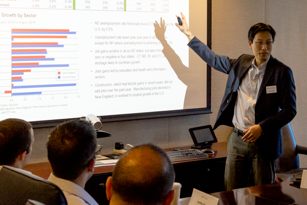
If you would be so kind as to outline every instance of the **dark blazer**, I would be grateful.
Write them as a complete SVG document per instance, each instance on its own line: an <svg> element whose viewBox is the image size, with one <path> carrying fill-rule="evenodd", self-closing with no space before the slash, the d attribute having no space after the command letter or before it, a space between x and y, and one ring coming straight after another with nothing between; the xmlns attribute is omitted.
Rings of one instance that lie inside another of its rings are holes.
<svg viewBox="0 0 307 205"><path fill-rule="evenodd" d="M280 157L283 152L283 145L281 128L292 120L296 114L296 101L295 86L292 72L290 68L271 56L269 61L260 87L255 109L255 123L260 125L262 129L262 134L256 142L260 154L270 161ZM241 82L251 65L255 56L244 54L237 59L230 59L226 56L217 55L204 44L195 37L188 45L208 64L215 69L224 73L228 74L228 78L225 91L217 117L214 129L221 125L225 125L233 127L232 119L234 114L234 107L237 96L237 91ZM268 86L276 86L277 90L277 93L267 93L266 88Z"/></svg>

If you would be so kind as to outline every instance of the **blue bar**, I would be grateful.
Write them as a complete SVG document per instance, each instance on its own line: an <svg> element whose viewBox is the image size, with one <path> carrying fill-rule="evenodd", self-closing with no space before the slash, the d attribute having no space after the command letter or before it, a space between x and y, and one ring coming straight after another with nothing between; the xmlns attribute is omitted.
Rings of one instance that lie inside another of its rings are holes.
<svg viewBox="0 0 307 205"><path fill-rule="evenodd" d="M12 89L16 89L29 88L36 88L51 87L63 87L72 86L76 86L76 83L72 84L57 84L41 85L35 85L19 86L12 86Z"/></svg>
<svg viewBox="0 0 307 205"><path fill-rule="evenodd" d="M13 48L20 47L64 47L64 45L12 45Z"/></svg>
<svg viewBox="0 0 307 205"><path fill-rule="evenodd" d="M76 32L51 32L35 31L12 31L12 34L76 34Z"/></svg>
<svg viewBox="0 0 307 205"><path fill-rule="evenodd" d="M43 93L41 92L27 92L25 93L11 93L12 96L23 95L39 95Z"/></svg>
<svg viewBox="0 0 307 205"><path fill-rule="evenodd" d="M12 73L12 75L24 75L24 72L19 72L21 73Z"/></svg>
<svg viewBox="0 0 307 205"><path fill-rule="evenodd" d="M47 54L47 52L43 51L45 52L12 52L13 56L15 54Z"/></svg>
<svg viewBox="0 0 307 205"><path fill-rule="evenodd" d="M69 64L55 64L53 65L30 65L16 66L12 66L12 68L32 68L47 67L69 67Z"/></svg>
<svg viewBox="0 0 307 205"><path fill-rule="evenodd" d="M23 82L23 79L12 79L12 82Z"/></svg>
<svg viewBox="0 0 307 205"><path fill-rule="evenodd" d="M12 59L12 61L53 61L56 59L54 58L32 58L28 59Z"/></svg>

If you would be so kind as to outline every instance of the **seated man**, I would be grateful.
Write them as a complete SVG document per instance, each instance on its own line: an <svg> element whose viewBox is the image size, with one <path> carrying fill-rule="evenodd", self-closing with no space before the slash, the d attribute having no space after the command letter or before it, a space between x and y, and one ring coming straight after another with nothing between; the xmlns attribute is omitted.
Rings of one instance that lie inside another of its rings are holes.
<svg viewBox="0 0 307 205"><path fill-rule="evenodd" d="M8 119L0 121L0 170L3 165L7 165L12 167L21 169L26 165L29 159L32 152L32 148L34 140L34 136L32 126L30 123L20 119Z"/></svg>
<svg viewBox="0 0 307 205"><path fill-rule="evenodd" d="M32 173L22 169L27 163L32 152L32 148L34 140L34 136L32 126L30 123L20 119L7 119L0 122L0 185L0 204L28 204L31 200L31 204L67 204L63 194L58 187L48 182L44 179L34 175Z"/></svg>
<svg viewBox="0 0 307 205"><path fill-rule="evenodd" d="M94 171L95 159L95 152L97 145L96 136L96 132L93 126L89 122L77 120L75 121L69 121L57 126L55 130L51 132L47 145L48 157L53 171L48 180L57 185L63 192L67 200L68 204L75 205L79 204L96 205L97 203L84 189L86 183L92 175Z"/></svg>
<svg viewBox="0 0 307 205"><path fill-rule="evenodd" d="M151 144L145 144L133 148L123 155L117 163L113 173L113 176L108 178L106 184L106 190L107 198L110 202L110 205L125 204L139 204L145 205L155 204L153 205L162 204L168 205L173 201L174 192L172 189L175 177L173 167L166 153L161 149Z"/></svg>

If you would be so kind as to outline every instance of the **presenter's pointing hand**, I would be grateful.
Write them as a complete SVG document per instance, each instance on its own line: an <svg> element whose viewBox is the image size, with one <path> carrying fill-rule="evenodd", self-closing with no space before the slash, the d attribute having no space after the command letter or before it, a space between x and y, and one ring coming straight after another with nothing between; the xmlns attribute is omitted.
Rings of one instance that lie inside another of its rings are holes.
<svg viewBox="0 0 307 205"><path fill-rule="evenodd" d="M182 25L180 25L177 23L175 24L179 29L182 33L183 32L189 39L190 42L194 37L190 30L189 29L186 19L183 13L181 13L181 17ZM177 18L179 17L177 16L176 16Z"/></svg>

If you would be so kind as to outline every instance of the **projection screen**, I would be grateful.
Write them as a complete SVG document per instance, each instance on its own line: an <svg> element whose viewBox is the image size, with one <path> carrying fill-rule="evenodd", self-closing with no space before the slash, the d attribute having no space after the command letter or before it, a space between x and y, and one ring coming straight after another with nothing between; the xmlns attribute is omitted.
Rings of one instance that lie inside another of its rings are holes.
<svg viewBox="0 0 307 205"><path fill-rule="evenodd" d="M187 46L188 40L178 29L175 25L177 21L176 15L185 14L191 29L201 40L211 46L211 1L186 0L30 0L0 0L0 120L7 118L21 118L36 124L48 124L91 114L102 117L102 121L112 121L193 114L210 113L210 68L195 55Z"/></svg>

